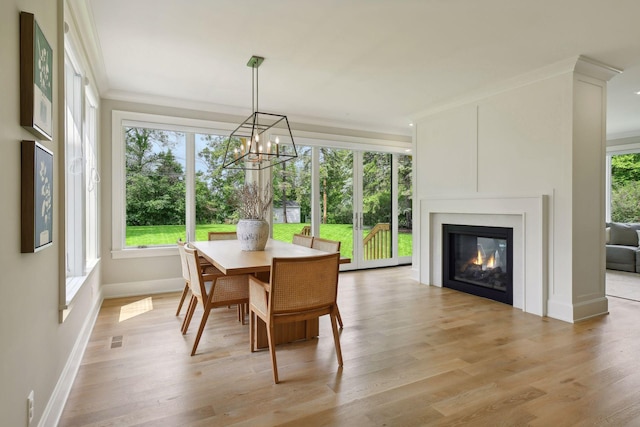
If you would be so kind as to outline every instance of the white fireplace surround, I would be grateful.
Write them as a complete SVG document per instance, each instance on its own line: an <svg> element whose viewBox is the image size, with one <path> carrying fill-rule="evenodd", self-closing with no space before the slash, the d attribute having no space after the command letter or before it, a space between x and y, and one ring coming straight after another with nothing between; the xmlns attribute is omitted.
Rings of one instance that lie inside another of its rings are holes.
<svg viewBox="0 0 640 427"><path fill-rule="evenodd" d="M428 197L420 200L421 242L429 243L420 247L420 282L442 287L442 224L453 224L504 227L513 228L513 306L526 312L542 316L547 315L547 270L548 248L546 241L548 196L542 195L529 197L515 196L487 196L472 195L451 197Z"/></svg>

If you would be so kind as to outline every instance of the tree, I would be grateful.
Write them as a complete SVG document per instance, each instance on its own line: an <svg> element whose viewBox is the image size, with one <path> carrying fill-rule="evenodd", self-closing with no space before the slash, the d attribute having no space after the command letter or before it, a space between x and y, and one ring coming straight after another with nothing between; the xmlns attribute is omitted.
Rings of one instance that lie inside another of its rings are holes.
<svg viewBox="0 0 640 427"><path fill-rule="evenodd" d="M297 147L298 157L289 161L278 164L273 167L272 183L273 187L273 203L275 207L284 207L288 201L297 203L300 207L300 213L302 221L310 217L311 208L310 203L311 196L310 192L311 180L310 168L311 158L311 147Z"/></svg>
<svg viewBox="0 0 640 427"><path fill-rule="evenodd" d="M277 200L277 206L281 206L283 210L283 222L288 224L287 210L288 194L293 188L292 182L295 178L296 173L295 162L291 161L287 161L274 166L273 185L274 191L275 189L278 195Z"/></svg>
<svg viewBox="0 0 640 427"><path fill-rule="evenodd" d="M168 133L160 130L141 128L125 128L126 148L125 152L126 160L126 168L128 174L147 173L153 170L157 159L157 154L154 149L154 145L164 146L168 144Z"/></svg>
<svg viewBox="0 0 640 427"><path fill-rule="evenodd" d="M212 223L219 223L238 218L236 208L228 201L233 199L236 191L244 181L244 171L222 168L226 149L226 138L218 135L203 135L203 139L207 145L197 155L203 166L203 170L198 172L196 179L201 181L196 183L196 220L199 224ZM203 204L201 209L199 203Z"/></svg>
<svg viewBox="0 0 640 427"><path fill-rule="evenodd" d="M320 184L322 211L327 213L323 217L322 223L341 224L351 224L353 216L353 152L350 150L326 148L320 148L321 159L320 164Z"/></svg>
<svg viewBox="0 0 640 427"><path fill-rule="evenodd" d="M625 185L630 182L636 182L640 181L640 153L635 153L633 154L629 154L612 156L611 167L612 185L617 186Z"/></svg>
<svg viewBox="0 0 640 427"><path fill-rule="evenodd" d="M179 142L184 140L184 135L179 133L145 128L127 128L125 132L126 142L126 211L127 225L152 225L185 224L185 194L184 171L183 167L177 160L172 149L178 146Z"/></svg>
<svg viewBox="0 0 640 427"><path fill-rule="evenodd" d="M365 217L365 223L372 225L379 223L389 223L391 211L391 155L383 153L365 152L363 160L363 214Z"/></svg>
<svg viewBox="0 0 640 427"><path fill-rule="evenodd" d="M399 228L408 229L412 229L412 157L408 155L400 155L398 158L398 214L399 212L398 224Z"/></svg>
<svg viewBox="0 0 640 427"><path fill-rule="evenodd" d="M630 154L612 156L611 165L611 220L617 222L640 222L640 153Z"/></svg>

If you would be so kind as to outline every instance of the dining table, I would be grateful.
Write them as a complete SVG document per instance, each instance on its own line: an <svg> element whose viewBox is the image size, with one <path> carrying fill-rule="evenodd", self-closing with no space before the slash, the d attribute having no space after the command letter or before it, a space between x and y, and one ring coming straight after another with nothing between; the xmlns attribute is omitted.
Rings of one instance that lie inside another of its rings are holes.
<svg viewBox="0 0 640 427"><path fill-rule="evenodd" d="M191 243L197 250L199 255L203 257L225 275L233 275L252 274L264 281L268 281L273 258L278 257L305 257L323 255L327 252L269 238L264 250L258 251L242 251L238 240L230 240L196 241ZM317 318L309 320L299 321L294 323L276 325L275 334L275 343L278 344L313 338L319 335L319 323ZM268 344L265 323L257 317L256 330L256 348L267 348ZM349 263L350 259L346 257L340 257L340 264Z"/></svg>

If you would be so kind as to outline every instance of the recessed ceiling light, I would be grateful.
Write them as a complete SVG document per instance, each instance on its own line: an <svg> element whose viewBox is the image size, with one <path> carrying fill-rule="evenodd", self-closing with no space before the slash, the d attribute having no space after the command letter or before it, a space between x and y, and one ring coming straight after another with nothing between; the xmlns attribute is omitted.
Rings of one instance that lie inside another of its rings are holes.
<svg viewBox="0 0 640 427"><path fill-rule="evenodd" d="M638 92L635 92L635 94L640 95L640 91L636 91Z"/></svg>
<svg viewBox="0 0 640 427"><path fill-rule="evenodd" d="M409 126L412 127L415 125L413 123L409 123Z"/></svg>

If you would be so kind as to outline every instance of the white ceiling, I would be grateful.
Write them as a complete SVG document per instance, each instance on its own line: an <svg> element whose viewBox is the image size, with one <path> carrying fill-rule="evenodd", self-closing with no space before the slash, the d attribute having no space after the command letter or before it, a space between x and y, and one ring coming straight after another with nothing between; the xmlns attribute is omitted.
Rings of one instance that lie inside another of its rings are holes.
<svg viewBox="0 0 640 427"><path fill-rule="evenodd" d="M245 65L253 54L267 58L259 70L260 110L288 115L290 121L330 125L411 135L408 124L416 114L499 82L572 57L582 55L625 71L609 82L607 132L610 137L640 135L640 71L640 0L627 0L219 0L69 0L96 71L101 97L117 99L134 99L243 115L251 114L251 69Z"/></svg>

